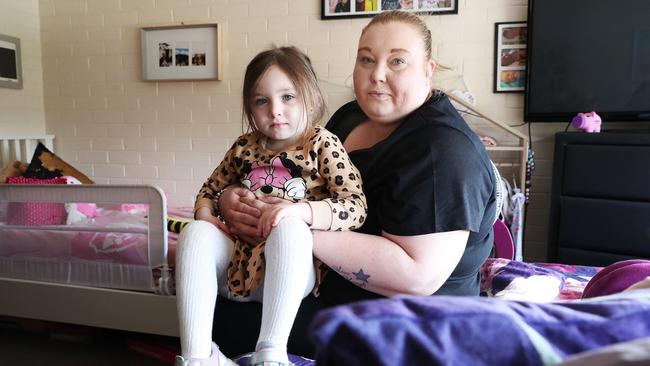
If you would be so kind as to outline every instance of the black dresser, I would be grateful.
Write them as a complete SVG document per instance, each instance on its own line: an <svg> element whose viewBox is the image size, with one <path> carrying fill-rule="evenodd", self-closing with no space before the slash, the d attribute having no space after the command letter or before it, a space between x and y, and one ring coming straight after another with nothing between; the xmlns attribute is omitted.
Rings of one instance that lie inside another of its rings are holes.
<svg viewBox="0 0 650 366"><path fill-rule="evenodd" d="M549 261L562 263L604 266L617 261L634 258L650 259L650 131L634 132L603 132L598 134L571 132L556 134L549 228Z"/></svg>

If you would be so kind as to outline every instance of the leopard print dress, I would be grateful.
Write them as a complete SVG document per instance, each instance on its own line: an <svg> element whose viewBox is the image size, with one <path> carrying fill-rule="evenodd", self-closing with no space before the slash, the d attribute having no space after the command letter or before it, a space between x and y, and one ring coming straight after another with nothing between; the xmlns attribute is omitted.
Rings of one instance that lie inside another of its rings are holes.
<svg viewBox="0 0 650 366"><path fill-rule="evenodd" d="M216 207L215 203L216 193L230 185L241 184L249 189L257 196L273 196L297 202L308 202L312 207L313 217L311 229L340 231L358 228L363 224L367 211L366 201L359 172L350 160L341 143L337 137L320 126L315 126L303 143L278 151L271 151L264 148L264 136L257 132L248 133L238 138L226 154L223 160L203 185L197 197L195 211L202 207L207 207L214 211ZM228 285L230 293L235 296L247 297L260 286L264 277L265 267L264 252L265 242L251 244L234 237L235 245L234 252L228 268ZM318 295L318 288L327 270L326 266L316 259L316 285L313 293Z"/></svg>

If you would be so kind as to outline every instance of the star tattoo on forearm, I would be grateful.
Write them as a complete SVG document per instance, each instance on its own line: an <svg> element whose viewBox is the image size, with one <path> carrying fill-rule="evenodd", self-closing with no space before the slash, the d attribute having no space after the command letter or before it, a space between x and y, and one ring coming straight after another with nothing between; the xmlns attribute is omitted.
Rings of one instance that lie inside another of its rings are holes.
<svg viewBox="0 0 650 366"><path fill-rule="evenodd" d="M351 273L346 271L340 266L333 267L333 269L342 276L349 281L363 288L367 287L369 281L368 280L371 276L371 275L364 273L363 269L361 268L356 272Z"/></svg>

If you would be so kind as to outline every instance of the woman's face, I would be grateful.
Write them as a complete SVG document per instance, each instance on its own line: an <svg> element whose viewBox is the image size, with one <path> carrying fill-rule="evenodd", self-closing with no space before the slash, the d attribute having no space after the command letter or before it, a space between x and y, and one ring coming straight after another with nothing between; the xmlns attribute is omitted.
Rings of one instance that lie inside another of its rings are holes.
<svg viewBox="0 0 650 366"><path fill-rule="evenodd" d="M367 29L360 39L353 76L355 95L361 108L371 120L388 123L400 120L423 104L427 97L430 90L430 80L435 64L432 60L426 60L423 42L420 34L413 26L399 22L392 22L385 24L376 24Z"/></svg>

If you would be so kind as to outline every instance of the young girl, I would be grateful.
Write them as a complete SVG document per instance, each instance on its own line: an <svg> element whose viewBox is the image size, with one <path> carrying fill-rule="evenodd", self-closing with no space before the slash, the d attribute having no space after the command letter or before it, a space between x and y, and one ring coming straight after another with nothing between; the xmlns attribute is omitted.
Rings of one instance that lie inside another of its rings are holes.
<svg viewBox="0 0 650 366"><path fill-rule="evenodd" d="M316 125L326 113L323 99L309 58L295 47L281 47L262 52L251 61L246 70L243 89L243 110L251 132L239 137L199 192L195 206L195 220L184 229L179 239L177 257L177 296L182 354L176 358L176 365L233 365L211 341L213 313L217 294L240 301L261 301L263 305L262 323L256 348L252 356L252 365L288 365L286 347L290 331L302 298L318 287L322 273L313 262L311 229L326 230L348 230L361 226L366 216L366 203L358 170L352 165L340 141L331 133ZM215 203L224 188L234 184L242 184L258 196L275 196L286 200L263 212L257 229L266 240L260 243L247 243L221 230Z"/></svg>

